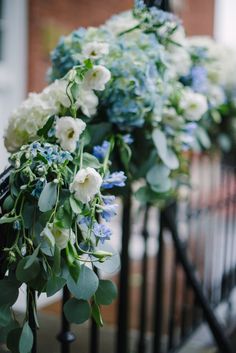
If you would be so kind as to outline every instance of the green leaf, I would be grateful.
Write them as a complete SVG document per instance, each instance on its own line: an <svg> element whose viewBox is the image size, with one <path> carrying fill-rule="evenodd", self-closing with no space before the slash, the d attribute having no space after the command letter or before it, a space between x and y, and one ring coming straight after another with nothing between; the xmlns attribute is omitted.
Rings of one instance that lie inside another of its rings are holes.
<svg viewBox="0 0 236 353"><path fill-rule="evenodd" d="M53 271L55 274L59 274L61 269L61 251L56 244L55 247L54 256Z"/></svg>
<svg viewBox="0 0 236 353"><path fill-rule="evenodd" d="M96 291L98 287L99 282L98 278L94 272L89 268L87 266L83 265L84 266L81 266L79 278L77 282L75 282L71 276L69 276L67 281L67 285L71 293L78 299L82 299L87 300L91 298Z"/></svg>
<svg viewBox="0 0 236 353"><path fill-rule="evenodd" d="M27 269L33 264L37 257L39 252L40 246L39 244L38 246L34 251L32 255L30 255L25 265L24 269Z"/></svg>
<svg viewBox="0 0 236 353"><path fill-rule="evenodd" d="M69 265L69 272L72 278L75 282L76 283L78 282L80 274L80 262L75 260L72 264Z"/></svg>
<svg viewBox="0 0 236 353"><path fill-rule="evenodd" d="M53 275L48 281L47 283L46 292L48 297L53 295L59 291L59 290L63 288L66 283L66 280L64 279L65 278L57 277Z"/></svg>
<svg viewBox="0 0 236 353"><path fill-rule="evenodd" d="M48 137L47 134L48 132L51 128L54 122L55 118L55 116L51 116L51 118L50 116L46 123L42 128L38 130L37 135L41 137L41 136Z"/></svg>
<svg viewBox="0 0 236 353"><path fill-rule="evenodd" d="M54 207L55 204L57 199L57 184L54 183L54 182L50 182L46 184L39 198L38 205L41 212L46 212L50 210Z"/></svg>
<svg viewBox="0 0 236 353"><path fill-rule="evenodd" d="M30 327L29 326L28 322L26 321L23 327L19 342L19 352L22 353L29 353L31 350L33 346L33 340L34 340L32 331Z"/></svg>
<svg viewBox="0 0 236 353"><path fill-rule="evenodd" d="M158 193L167 192L171 187L171 182L169 178L168 177L170 173L170 169L165 166L166 165L160 164L156 164L149 170L146 177L148 182L151 186L152 190Z"/></svg>
<svg viewBox="0 0 236 353"><path fill-rule="evenodd" d="M75 298L71 298L65 303L64 308L64 313L66 317L66 318L69 322L77 324L81 324L89 319L91 312L91 310L88 302L84 300L79 300Z"/></svg>
<svg viewBox="0 0 236 353"><path fill-rule="evenodd" d="M21 260L20 261L17 266L16 273L16 279L22 283L26 283L30 281L35 278L38 274L40 270L40 266L39 261L38 259L35 260L30 267L26 268L25 267L31 256L27 256Z"/></svg>
<svg viewBox="0 0 236 353"><path fill-rule="evenodd" d="M18 297L18 292L19 282L16 281L11 279L6 278L0 281L0 301L1 305L7 305L12 306L16 301Z"/></svg>
<svg viewBox="0 0 236 353"><path fill-rule="evenodd" d="M29 202L25 202L23 208L22 215L24 219L24 225L26 229L28 229L32 226L34 217L33 218L35 209L34 205L30 204Z"/></svg>
<svg viewBox="0 0 236 353"><path fill-rule="evenodd" d="M70 205L72 210L76 215L81 213L81 205L79 201L75 200L75 199L72 195L69 200L70 201Z"/></svg>
<svg viewBox="0 0 236 353"><path fill-rule="evenodd" d="M89 167L91 167L97 169L101 167L102 166L101 164L96 157L90 154L85 152L83 155L83 166L84 168Z"/></svg>
<svg viewBox="0 0 236 353"><path fill-rule="evenodd" d="M10 195L8 195L5 199L3 203L3 210L6 212L8 212L12 210L14 206L14 200L12 196Z"/></svg>
<svg viewBox="0 0 236 353"><path fill-rule="evenodd" d="M168 147L167 141L166 137L164 133L158 129L155 129L152 134L153 141L156 148L159 156L161 160L165 163L168 168L173 169L177 169L179 166L179 162L177 157L173 150Z"/></svg>
<svg viewBox="0 0 236 353"><path fill-rule="evenodd" d="M0 308L0 327L6 327L11 321L11 311L9 305L1 305Z"/></svg>
<svg viewBox="0 0 236 353"><path fill-rule="evenodd" d="M211 145L211 142L209 137L207 133L202 127L198 126L197 130L196 131L196 135L200 143L205 149L209 149Z"/></svg>
<svg viewBox="0 0 236 353"><path fill-rule="evenodd" d="M105 262L94 262L94 266L99 269L105 273L109 274L113 274L119 270L120 268L120 257L118 253L107 243L101 244L103 243L99 243L95 251L101 251L109 253L112 253L112 256L108 257Z"/></svg>
<svg viewBox="0 0 236 353"><path fill-rule="evenodd" d="M0 218L0 224L7 224L12 223L20 218L17 216L13 217L3 216Z"/></svg>
<svg viewBox="0 0 236 353"><path fill-rule="evenodd" d="M96 302L101 305L110 305L117 296L117 289L115 285L112 281L108 280L99 280L99 286L97 291L95 295L96 297Z"/></svg>
<svg viewBox="0 0 236 353"><path fill-rule="evenodd" d="M168 178L168 177L170 173L170 169L165 166L166 165L160 164L156 164L147 172L147 176L146 176L148 183L152 184L153 185L159 185L164 179Z"/></svg>
<svg viewBox="0 0 236 353"><path fill-rule="evenodd" d="M103 321L100 310L99 305L94 301L93 301L91 306L92 310L92 316L98 326L102 327L103 325Z"/></svg>
<svg viewBox="0 0 236 353"><path fill-rule="evenodd" d="M7 338L7 346L10 351L10 352L15 353L21 353L19 349L19 344L22 331L22 328L16 328L12 330L11 330L8 335ZM28 351L27 353L29 353Z"/></svg>
<svg viewBox="0 0 236 353"><path fill-rule="evenodd" d="M6 343L8 334L13 330L17 328L19 328L19 323L17 321L11 320L9 324L6 326L1 328L0 331L0 342L2 343Z"/></svg>

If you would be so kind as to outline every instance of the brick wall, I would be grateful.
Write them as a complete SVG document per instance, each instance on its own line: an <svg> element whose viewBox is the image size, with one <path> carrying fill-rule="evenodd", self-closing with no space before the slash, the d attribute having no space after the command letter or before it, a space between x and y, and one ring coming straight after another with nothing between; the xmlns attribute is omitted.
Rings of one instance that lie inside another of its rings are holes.
<svg viewBox="0 0 236 353"><path fill-rule="evenodd" d="M126 10L132 7L133 0L58 0L29 0L29 53L29 60L28 87L29 91L37 91L41 89L45 86L45 74L49 64L49 52L56 44L58 39L61 35L70 33L74 29L81 26L96 26L102 23L112 15L112 14Z"/></svg>
<svg viewBox="0 0 236 353"><path fill-rule="evenodd" d="M74 29L81 26L96 26L102 23L113 14L127 9L132 8L133 0L40 0L29 0L29 46L28 53L29 57L28 88L29 91L40 91L46 84L45 78L47 69L49 66L49 53L51 49L55 47L59 37L64 34L68 34ZM187 28L188 34L211 34L213 25L213 6L214 0L183 0L185 3L184 10L180 12L180 16L182 17Z"/></svg>

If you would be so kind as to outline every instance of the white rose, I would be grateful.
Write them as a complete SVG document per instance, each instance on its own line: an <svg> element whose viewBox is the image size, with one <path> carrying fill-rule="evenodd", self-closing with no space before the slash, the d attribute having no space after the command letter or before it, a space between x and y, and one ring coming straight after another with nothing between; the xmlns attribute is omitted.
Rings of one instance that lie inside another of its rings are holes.
<svg viewBox="0 0 236 353"><path fill-rule="evenodd" d="M77 143L81 134L84 130L86 126L86 124L80 119L75 119L71 117L66 117L59 118L57 121L55 129L55 135L57 138L62 148L70 152L74 152L76 148Z"/></svg>
<svg viewBox="0 0 236 353"><path fill-rule="evenodd" d="M188 120L195 121L200 120L202 116L208 109L207 99L201 94L193 92L191 89L185 89L182 94L182 96L180 102L180 106L184 111L185 118Z"/></svg>
<svg viewBox="0 0 236 353"><path fill-rule="evenodd" d="M40 233L41 237L45 237L51 246L54 246L54 241L58 248L61 250L67 247L68 241L70 240L73 244L75 241L75 236L74 232L70 229L65 229L57 227L52 224L48 224L48 226Z"/></svg>
<svg viewBox="0 0 236 353"><path fill-rule="evenodd" d="M79 171L76 175L73 181L70 185L70 189L71 193L74 193L75 198L83 203L87 203L99 192L102 182L102 178L98 172L93 168L89 167L87 167L87 168L79 170Z"/></svg>
<svg viewBox="0 0 236 353"><path fill-rule="evenodd" d="M80 107L82 111L86 116L90 117L96 113L96 109L99 102L98 98L92 90L87 91L83 90L82 89L79 93L79 95L76 101L76 104L79 109Z"/></svg>
<svg viewBox="0 0 236 353"><path fill-rule="evenodd" d="M92 89L101 91L105 89L105 84L109 81L111 77L111 73L108 69L101 65L94 65L94 67L87 72L84 77L83 88L86 90L92 90Z"/></svg>
<svg viewBox="0 0 236 353"><path fill-rule="evenodd" d="M109 52L109 47L108 43L102 42L92 42L85 44L85 46L83 48L82 53L85 58L98 59L102 57L103 55L107 55Z"/></svg>

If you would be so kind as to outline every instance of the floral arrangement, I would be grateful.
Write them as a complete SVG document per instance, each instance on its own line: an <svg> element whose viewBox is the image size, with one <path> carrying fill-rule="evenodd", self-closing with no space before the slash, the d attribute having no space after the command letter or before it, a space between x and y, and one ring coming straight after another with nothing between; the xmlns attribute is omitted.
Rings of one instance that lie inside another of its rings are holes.
<svg viewBox="0 0 236 353"><path fill-rule="evenodd" d="M9 184L9 195L5 200L3 207L4 214L0 220L7 234L4 252L3 273L5 277L0 282L0 325L5 333L9 349L13 351L16 344L21 353L29 353L33 343L33 337L29 324L29 314L27 310L22 328L15 320L11 308L18 296L19 288L23 282L28 285L27 308L31 305L36 317L36 304L31 292L46 293L49 297L66 285L73 296L64 306L64 312L68 321L80 324L92 316L99 326L103 324L99 306L110 304L116 295L116 288L111 281L98 279L97 269L113 271L119 267L119 259L108 243L112 230L106 225L117 212L114 194L126 196L131 189L141 204L146 203L159 204L176 194L179 184L188 182L188 161L185 152L191 149L209 148L211 128L220 123L223 109L233 102L233 88L224 81L225 75L219 76L218 61L214 63L212 51L202 40L187 39L180 21L175 16L152 7L147 9L142 1L137 1L134 10L114 16L98 28L78 29L68 36L62 38L51 56L52 66L48 74L51 84L40 93L31 93L28 98L12 115L5 133L5 146L11 154L10 160L12 167Z"/></svg>

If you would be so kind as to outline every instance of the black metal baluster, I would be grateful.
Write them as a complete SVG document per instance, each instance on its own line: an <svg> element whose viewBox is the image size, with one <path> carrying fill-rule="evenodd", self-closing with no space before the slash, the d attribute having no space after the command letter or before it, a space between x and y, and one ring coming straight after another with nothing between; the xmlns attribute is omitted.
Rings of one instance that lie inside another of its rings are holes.
<svg viewBox="0 0 236 353"><path fill-rule="evenodd" d="M142 283L140 301L140 311L139 318L140 316L139 329L139 330L138 353L144 353L146 349L145 335L146 329L146 320L147 298L147 285L148 265L147 244L147 240L149 235L148 232L147 228L149 211L149 206L147 205L145 209L144 218L143 228L142 232L144 248L143 252L142 265Z"/></svg>
<svg viewBox="0 0 236 353"><path fill-rule="evenodd" d="M155 282L154 295L154 318L153 327L154 335L152 351L154 353L161 353L162 343L162 334L163 312L163 291L164 257L164 233L163 235L164 229L164 222L163 213L161 212L159 216L159 220L160 228L158 238L158 251L156 263L156 272L155 279L154 284Z"/></svg>
<svg viewBox="0 0 236 353"><path fill-rule="evenodd" d="M29 328L30 327L33 334L33 346L31 352L32 353L37 353L37 325L35 320L36 304L36 295L35 291L27 287L27 295L28 299L27 301L29 317L28 315L29 324Z"/></svg>
<svg viewBox="0 0 236 353"><path fill-rule="evenodd" d="M129 244L131 228L131 191L129 188L126 195L123 199L122 225L122 239L121 262L121 269L119 279L119 289L118 312L118 318L117 322L118 326L116 349L117 353L128 353L128 341L129 319L129 257Z"/></svg>
<svg viewBox="0 0 236 353"><path fill-rule="evenodd" d="M99 348L99 339L100 337L99 332L100 334L99 328L94 319L92 317L91 321L90 338L90 353L98 353L100 349ZM98 277L99 279L99 271L95 268L94 267L94 271Z"/></svg>
<svg viewBox="0 0 236 353"><path fill-rule="evenodd" d="M64 314L63 308L65 303L70 299L70 293L67 287L64 287L63 291L62 306L62 312L61 331L57 338L61 344L61 353L70 353L70 347L72 342L75 341L76 337L70 330L70 324L67 320Z"/></svg>
<svg viewBox="0 0 236 353"><path fill-rule="evenodd" d="M188 258L186 253L185 248L179 238L176 222L176 203L166 208L162 213L163 223L170 230L175 247L179 262L180 262L184 270L190 285L193 290L202 309L203 309L204 315L214 337L220 351L226 353L233 353L233 350L227 338L224 333L223 329L219 323L210 306L204 294L200 283L198 279L194 268ZM156 353L157 351L153 351Z"/></svg>
<svg viewBox="0 0 236 353"><path fill-rule="evenodd" d="M172 273L171 285L170 294L170 310L168 328L168 350L170 351L174 346L174 341L176 317L176 310L177 290L177 273L178 263L175 251L173 248L174 254L173 253Z"/></svg>

